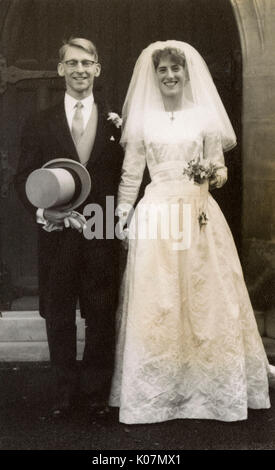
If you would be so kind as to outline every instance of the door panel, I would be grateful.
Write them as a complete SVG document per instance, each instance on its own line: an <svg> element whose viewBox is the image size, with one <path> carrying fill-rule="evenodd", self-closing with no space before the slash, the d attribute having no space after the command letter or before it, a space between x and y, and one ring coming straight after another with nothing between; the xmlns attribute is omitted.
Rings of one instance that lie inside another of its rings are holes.
<svg viewBox="0 0 275 470"><path fill-rule="evenodd" d="M57 76L58 49L65 37L78 36L90 38L97 44L102 66L102 74L97 83L105 88L111 109L120 112L135 62L142 49L155 40L176 39L189 42L196 47L206 60L214 77L215 82L234 125L240 143L241 81L241 57L239 39L234 17L229 1L207 0L120 0L0 0L0 26L1 30L0 55L0 116L1 122L0 145L0 168L1 186L0 209L0 276L0 303L6 307L11 305L11 299L22 294L34 294L37 288L36 243L36 225L16 197L12 184L12 179L15 172L20 151L20 136L23 123L30 113L55 103L63 96L64 84ZM214 195L222 207L231 227L237 243L240 248L241 194L241 155L240 146L228 155L229 183Z"/></svg>

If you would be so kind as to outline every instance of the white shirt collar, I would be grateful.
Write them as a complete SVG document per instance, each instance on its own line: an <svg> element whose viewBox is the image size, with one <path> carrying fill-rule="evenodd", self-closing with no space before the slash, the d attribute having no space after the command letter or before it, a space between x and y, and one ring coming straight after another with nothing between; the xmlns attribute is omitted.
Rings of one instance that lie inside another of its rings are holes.
<svg viewBox="0 0 275 470"><path fill-rule="evenodd" d="M75 111L75 107L76 103L80 101L83 105L82 111L84 124L84 130L86 127L88 122L91 115L94 102L94 98L93 94L91 94L87 97L81 100L78 100L74 98L66 92L65 94L64 103L66 116L68 124L70 129L72 128L72 122Z"/></svg>
<svg viewBox="0 0 275 470"><path fill-rule="evenodd" d="M91 109L94 102L94 97L92 92L88 97L87 97L81 100L76 99L70 95L66 92L65 95L65 108L73 110L77 102L81 101L82 105L83 103L84 108L89 108Z"/></svg>

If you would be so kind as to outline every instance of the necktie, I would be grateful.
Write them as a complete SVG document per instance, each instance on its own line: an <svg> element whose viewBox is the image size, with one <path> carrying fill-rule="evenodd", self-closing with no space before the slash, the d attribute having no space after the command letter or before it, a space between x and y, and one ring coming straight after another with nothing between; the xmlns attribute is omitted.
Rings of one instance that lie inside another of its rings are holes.
<svg viewBox="0 0 275 470"><path fill-rule="evenodd" d="M83 133L84 129L83 116L82 111L83 105L80 101L76 103L75 107L76 109L73 117L72 126L72 135L76 144L78 144L79 141Z"/></svg>

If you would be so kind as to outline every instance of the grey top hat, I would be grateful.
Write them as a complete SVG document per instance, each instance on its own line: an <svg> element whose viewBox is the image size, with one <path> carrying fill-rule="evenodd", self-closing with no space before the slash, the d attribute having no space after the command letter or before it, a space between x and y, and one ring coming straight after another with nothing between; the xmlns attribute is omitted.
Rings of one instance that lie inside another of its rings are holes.
<svg viewBox="0 0 275 470"><path fill-rule="evenodd" d="M26 194L30 202L37 208L57 208L60 210L73 210L82 204L88 196L91 190L91 178L86 168L80 163L71 159L59 158L48 162L40 169L34 170L29 176L26 182Z"/></svg>

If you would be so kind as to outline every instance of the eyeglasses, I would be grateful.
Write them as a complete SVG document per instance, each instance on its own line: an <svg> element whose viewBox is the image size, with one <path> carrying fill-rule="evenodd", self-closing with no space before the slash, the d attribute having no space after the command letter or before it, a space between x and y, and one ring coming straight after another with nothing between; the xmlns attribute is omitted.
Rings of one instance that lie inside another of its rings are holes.
<svg viewBox="0 0 275 470"><path fill-rule="evenodd" d="M65 63L68 68L73 69L77 68L78 64L80 63L83 67L83 68L87 69L91 68L94 64L98 64L97 63L96 61L88 60L76 61L78 60L69 60L62 62Z"/></svg>

